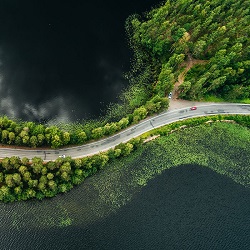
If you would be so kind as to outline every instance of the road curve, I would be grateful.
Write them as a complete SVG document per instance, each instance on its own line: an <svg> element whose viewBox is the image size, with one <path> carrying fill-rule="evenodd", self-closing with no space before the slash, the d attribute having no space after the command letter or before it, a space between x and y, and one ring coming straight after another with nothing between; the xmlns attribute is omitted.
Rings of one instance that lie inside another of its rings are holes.
<svg viewBox="0 0 250 250"><path fill-rule="evenodd" d="M245 114L250 115L250 105L246 104L228 104L222 103L224 104L197 105L197 110L190 110L190 107L180 109L171 111L167 111L156 116L148 118L135 125L131 126L128 128L114 135L104 139L91 143L80 146L73 147L60 149L56 150L50 149L46 150L32 149L28 149L0 148L0 158L15 156L23 157L27 157L30 159L36 156L41 158L45 161L52 161L56 159L61 155L71 156L73 158L78 158L98 153L102 151L105 151L123 142L123 143L129 141L129 140L155 128L161 127L161 126L188 118L212 115L225 114Z"/></svg>

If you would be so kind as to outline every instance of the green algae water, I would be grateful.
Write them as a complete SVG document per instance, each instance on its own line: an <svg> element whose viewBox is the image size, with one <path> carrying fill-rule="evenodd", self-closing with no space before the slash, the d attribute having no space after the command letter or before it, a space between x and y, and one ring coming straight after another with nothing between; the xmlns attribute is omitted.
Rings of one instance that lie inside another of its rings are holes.
<svg viewBox="0 0 250 250"><path fill-rule="evenodd" d="M250 188L250 133L248 129L235 124L221 123L215 123L210 125L204 125L180 131L148 143L126 158L112 162L103 170L66 194L42 201L32 201L7 204L0 204L0 249L7 249L250 249Z"/></svg>

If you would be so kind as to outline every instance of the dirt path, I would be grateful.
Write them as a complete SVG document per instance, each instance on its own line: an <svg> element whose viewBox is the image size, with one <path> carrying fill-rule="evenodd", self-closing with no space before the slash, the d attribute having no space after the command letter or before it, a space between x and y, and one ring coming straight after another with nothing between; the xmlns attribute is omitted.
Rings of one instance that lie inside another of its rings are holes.
<svg viewBox="0 0 250 250"><path fill-rule="evenodd" d="M178 77L178 81L175 83L174 88L172 92L172 98L173 100L177 100L179 95L178 90L179 87L183 82L186 74L194 65L199 64L205 64L209 61L205 60L203 60L193 59L191 55L188 52L188 57L187 61L182 63L180 66L180 68L184 66L186 66L186 67L183 72L182 71Z"/></svg>
<svg viewBox="0 0 250 250"><path fill-rule="evenodd" d="M172 97L170 100L169 111L182 108L195 106L203 104L208 104L208 103L212 104L212 102L206 102L190 101L179 99L178 98L179 95L178 90L179 87L184 81L186 73L195 65L198 64L205 64L209 61L207 60L201 60L192 58L192 57L189 52L188 55L188 59L180 65L180 68L184 66L186 66L184 70L182 71L178 77L178 81L175 83L174 88L172 92Z"/></svg>

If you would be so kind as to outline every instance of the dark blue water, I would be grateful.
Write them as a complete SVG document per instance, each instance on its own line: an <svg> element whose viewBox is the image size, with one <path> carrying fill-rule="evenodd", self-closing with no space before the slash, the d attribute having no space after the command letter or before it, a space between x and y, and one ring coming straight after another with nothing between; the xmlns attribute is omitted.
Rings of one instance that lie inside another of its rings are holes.
<svg viewBox="0 0 250 250"><path fill-rule="evenodd" d="M10 221L6 221L10 216L6 215L5 227L0 230L0 241L1 249L106 249L219 249L246 250L250 248L250 190L234 182L229 178L220 175L207 168L189 165L170 169L165 171L161 175L150 181L146 187L142 188L140 192L135 193L131 202L112 213L107 217L101 217L92 223L81 222L82 217L93 216L94 202L98 203L97 195L89 185L90 181L73 190L69 194L49 200L46 208L46 202L22 205L18 208L13 205L9 206L11 213L22 211L24 206L28 206L31 214L42 213L42 209L48 209L49 214L53 209L56 217L57 212L54 206L59 203L59 199L70 212L70 218L75 218L71 226L60 228L53 226L43 228L43 221L37 222L35 228L30 227L31 222L27 221L27 227L7 226ZM22 220L21 215L15 225Z"/></svg>
<svg viewBox="0 0 250 250"><path fill-rule="evenodd" d="M140 13L149 9L160 1L154 0L117 1L111 0L103 1L99 0L93 1L85 1L77 0L71 1L53 0L0 0L0 113L28 120L41 120L45 119L72 120L99 116L109 102L117 102L117 97L125 86L129 83L123 78L123 74L129 70L132 53L129 49L124 26L126 18L133 13Z"/></svg>

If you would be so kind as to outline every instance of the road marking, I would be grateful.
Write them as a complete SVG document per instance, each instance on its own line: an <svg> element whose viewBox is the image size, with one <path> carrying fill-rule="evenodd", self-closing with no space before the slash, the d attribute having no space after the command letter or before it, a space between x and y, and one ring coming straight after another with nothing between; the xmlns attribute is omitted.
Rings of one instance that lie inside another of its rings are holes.
<svg viewBox="0 0 250 250"><path fill-rule="evenodd" d="M153 128L155 128L152 123L150 119L150 123Z"/></svg>

